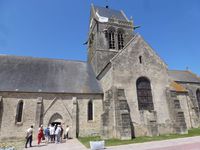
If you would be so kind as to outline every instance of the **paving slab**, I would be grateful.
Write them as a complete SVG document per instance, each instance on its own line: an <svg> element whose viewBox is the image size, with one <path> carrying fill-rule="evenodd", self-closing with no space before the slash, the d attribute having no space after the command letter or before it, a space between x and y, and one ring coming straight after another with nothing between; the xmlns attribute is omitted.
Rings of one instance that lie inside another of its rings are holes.
<svg viewBox="0 0 200 150"><path fill-rule="evenodd" d="M47 144L43 142L42 142L39 147L36 142L35 140L33 143L33 147L24 148L24 150L30 150L28 149L33 150L87 150L87 148L83 145L76 139L70 139L58 144L54 143L49 143Z"/></svg>

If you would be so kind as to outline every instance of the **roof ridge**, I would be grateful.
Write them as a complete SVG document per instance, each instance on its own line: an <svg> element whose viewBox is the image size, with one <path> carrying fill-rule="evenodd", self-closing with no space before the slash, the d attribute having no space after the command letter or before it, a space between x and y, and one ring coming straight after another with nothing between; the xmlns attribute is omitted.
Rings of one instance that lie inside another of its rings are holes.
<svg viewBox="0 0 200 150"><path fill-rule="evenodd" d="M197 76L198 75L193 72L189 70L186 71L188 72L192 75L196 77L198 79L200 78Z"/></svg>
<svg viewBox="0 0 200 150"><path fill-rule="evenodd" d="M45 60L50 60L61 61L76 62L82 62L87 63L87 61L77 60L69 60L65 59L53 58L49 58L45 57L47 58L40 57L26 56L22 56L12 55L4 54L0 54L0 57L8 57L23 58L37 59L40 60L38 59Z"/></svg>
<svg viewBox="0 0 200 150"><path fill-rule="evenodd" d="M186 72L191 74L198 78L200 78L196 75L198 74L196 74L190 70L167 70L169 71L173 71Z"/></svg>
<svg viewBox="0 0 200 150"><path fill-rule="evenodd" d="M178 70L172 69L174 70L168 69L168 71L175 71L186 72L188 70Z"/></svg>

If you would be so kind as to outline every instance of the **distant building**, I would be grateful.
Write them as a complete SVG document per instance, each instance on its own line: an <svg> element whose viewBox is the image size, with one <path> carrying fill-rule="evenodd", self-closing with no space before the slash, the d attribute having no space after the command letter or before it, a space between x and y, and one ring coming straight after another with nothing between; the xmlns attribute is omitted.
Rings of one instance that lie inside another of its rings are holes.
<svg viewBox="0 0 200 150"><path fill-rule="evenodd" d="M35 132L42 123L45 126L52 124L61 124L70 126L70 137L100 135L105 138L131 139L132 137L145 136L151 136L169 133L187 133L188 128L199 127L200 123L200 80L196 75L189 71L169 70L167 66L163 61L145 41L139 34L134 32L134 25L133 21L128 19L123 11L91 5L90 24L88 38L88 62L26 57L10 56L4 55L0 56L0 139L23 137L26 129L34 124Z"/></svg>

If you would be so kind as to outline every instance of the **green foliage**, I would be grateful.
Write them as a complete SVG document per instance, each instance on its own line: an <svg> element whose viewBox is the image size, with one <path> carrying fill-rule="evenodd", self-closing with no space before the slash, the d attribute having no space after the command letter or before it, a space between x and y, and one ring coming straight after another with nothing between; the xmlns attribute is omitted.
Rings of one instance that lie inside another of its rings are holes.
<svg viewBox="0 0 200 150"><path fill-rule="evenodd" d="M180 138L196 136L199 136L200 134L200 128L195 128L188 130L188 134L170 134L157 136L151 137L146 136L140 137L135 138L131 140L127 140L111 139L105 140L105 145L108 146L124 145L126 144L141 143L151 141L155 141L171 139ZM96 137L81 137L80 136L79 141L83 144L88 148L90 147L89 144L90 141L96 141L103 140L98 136L94 136Z"/></svg>

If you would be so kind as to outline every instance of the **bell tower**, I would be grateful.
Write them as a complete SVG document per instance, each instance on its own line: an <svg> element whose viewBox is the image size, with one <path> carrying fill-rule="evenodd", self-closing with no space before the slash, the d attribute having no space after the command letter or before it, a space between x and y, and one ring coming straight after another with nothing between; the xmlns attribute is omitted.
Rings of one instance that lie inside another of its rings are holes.
<svg viewBox="0 0 200 150"><path fill-rule="evenodd" d="M128 42L132 38L134 33L133 32L134 27L133 26L133 21L128 19L122 10L118 10L110 9L107 5L106 7L94 6L93 4L91 5L90 18L89 30L88 39L88 61L92 66L97 78L101 73L110 61L117 53L123 49Z"/></svg>

